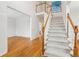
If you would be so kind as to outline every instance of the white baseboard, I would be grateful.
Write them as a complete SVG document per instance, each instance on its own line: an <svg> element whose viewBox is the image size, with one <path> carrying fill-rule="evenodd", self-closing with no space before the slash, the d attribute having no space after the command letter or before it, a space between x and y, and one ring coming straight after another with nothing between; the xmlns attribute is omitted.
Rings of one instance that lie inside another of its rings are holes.
<svg viewBox="0 0 79 59"><path fill-rule="evenodd" d="M24 37L31 38L29 36L19 35L15 35L18 37ZM10 37L16 37L14 36L7 36Z"/></svg>
<svg viewBox="0 0 79 59"><path fill-rule="evenodd" d="M39 37L40 34L39 34L35 36L30 38L30 40L33 40Z"/></svg>

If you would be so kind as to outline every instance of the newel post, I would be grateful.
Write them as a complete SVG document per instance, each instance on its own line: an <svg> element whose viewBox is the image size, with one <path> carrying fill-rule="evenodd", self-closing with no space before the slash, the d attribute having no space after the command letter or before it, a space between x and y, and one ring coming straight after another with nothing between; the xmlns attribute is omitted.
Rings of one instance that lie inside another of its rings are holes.
<svg viewBox="0 0 79 59"><path fill-rule="evenodd" d="M42 55L44 55L44 25L42 28Z"/></svg>
<svg viewBox="0 0 79 59"><path fill-rule="evenodd" d="M79 27L75 26L74 31L75 35L74 42L74 47L73 56L76 57L78 56L78 51L77 40L78 28Z"/></svg>

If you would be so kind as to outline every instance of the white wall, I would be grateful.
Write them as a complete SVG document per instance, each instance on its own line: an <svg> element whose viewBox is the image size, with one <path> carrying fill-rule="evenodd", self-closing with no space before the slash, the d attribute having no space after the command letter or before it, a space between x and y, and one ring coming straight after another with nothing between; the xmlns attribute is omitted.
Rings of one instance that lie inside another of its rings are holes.
<svg viewBox="0 0 79 59"><path fill-rule="evenodd" d="M31 37L33 38L37 36L39 32L39 27L38 20L35 15L35 4L36 6L37 2L31 2L33 1L29 2L26 1L22 2L23 1L19 2L18 1L16 2L11 1L13 2L7 2L7 3L6 5L6 2L4 3L0 2L0 56L5 53L6 53L8 48L6 47L8 46L7 43L7 37L10 36L14 36L16 32L15 31L16 26L18 28L17 31L17 35L22 35L30 37L30 34L28 33L31 33ZM28 17L26 17L20 18L23 16L20 15L19 17L17 13L16 15L16 11L15 13L13 10L11 14L11 10L6 9L8 8L5 6L9 5L7 6L10 6L26 14L30 15L31 18L29 18L31 19L27 21L27 19L26 18ZM6 12L8 13L7 14L6 16ZM32 22L29 23L29 21L30 21ZM23 26L26 25L27 25L27 26ZM26 27L28 26L29 28ZM7 25L8 23L8 27ZM29 25L27 24L31 24ZM20 32L21 31L23 32ZM26 34L28 35L25 35ZM7 10L9 11L7 12L8 11Z"/></svg>
<svg viewBox="0 0 79 59"><path fill-rule="evenodd" d="M30 37L30 17L28 16L23 16L25 15L21 16L21 18L16 19L16 36L21 36Z"/></svg>
<svg viewBox="0 0 79 59"><path fill-rule="evenodd" d="M79 1L71 1L68 5L69 13L71 18L74 23L75 26L76 24L79 28ZM74 46L74 31L69 23L69 39L72 43L70 45L73 49ZM78 34L78 40L79 38L79 32Z"/></svg>
<svg viewBox="0 0 79 59"><path fill-rule="evenodd" d="M8 21L8 37L15 36L21 36L30 37L30 32L29 34L30 30L30 16L29 15L25 15L18 12L9 8L8 9L8 13L7 11L8 15L8 19L7 17Z"/></svg>
<svg viewBox="0 0 79 59"><path fill-rule="evenodd" d="M36 7L34 6L39 2L27 1L22 1L20 2L8 2L8 5L16 9L21 11L26 14L27 14L31 17L30 20L31 21L30 24L30 29L31 29L29 33L31 33L31 38L36 38L34 37L38 36L39 32L39 27L38 20L35 14L36 12L35 11Z"/></svg>
<svg viewBox="0 0 79 59"><path fill-rule="evenodd" d="M0 56L6 53L7 51L7 23L6 10L6 4L4 2L0 2Z"/></svg>
<svg viewBox="0 0 79 59"><path fill-rule="evenodd" d="M25 4L22 4L26 2L8 2L8 4L7 5L15 9L19 10L18 11L12 9L10 8L8 8L8 13L7 11L8 15L8 35L9 37L13 36L17 36L15 35L20 36L30 37L30 17L31 16L27 15L28 14L23 11L27 9L27 8ZM20 11L24 13L26 14L23 14L19 12L17 12ZM23 8L23 6L24 6L24 7ZM21 10L22 9L24 10Z"/></svg>
<svg viewBox="0 0 79 59"><path fill-rule="evenodd" d="M7 22L8 26L7 24L8 29L7 27L8 34L8 37L15 36L16 34L16 18L14 18L8 17L7 20L8 24Z"/></svg>
<svg viewBox="0 0 79 59"><path fill-rule="evenodd" d="M70 15L75 24L75 25L79 25L79 1L71 1L71 3L69 5L70 11Z"/></svg>
<svg viewBox="0 0 79 59"><path fill-rule="evenodd" d="M74 23L74 25L77 25L79 29L79 1L73 1L75 2L71 1L71 3L69 5L70 12L70 16ZM79 38L79 32L78 34L78 40Z"/></svg>

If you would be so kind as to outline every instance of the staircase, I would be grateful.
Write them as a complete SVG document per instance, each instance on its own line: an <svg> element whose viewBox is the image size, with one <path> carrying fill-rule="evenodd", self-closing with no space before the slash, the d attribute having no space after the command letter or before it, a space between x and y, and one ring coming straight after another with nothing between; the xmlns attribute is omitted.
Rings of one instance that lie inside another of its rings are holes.
<svg viewBox="0 0 79 59"><path fill-rule="evenodd" d="M46 39L47 43L45 45L45 51L44 56L51 57L70 57L71 56L70 53L69 43L67 39L67 36L64 23L63 18L62 16L58 16L56 17L52 17L48 31L48 35L46 36L49 38Z"/></svg>

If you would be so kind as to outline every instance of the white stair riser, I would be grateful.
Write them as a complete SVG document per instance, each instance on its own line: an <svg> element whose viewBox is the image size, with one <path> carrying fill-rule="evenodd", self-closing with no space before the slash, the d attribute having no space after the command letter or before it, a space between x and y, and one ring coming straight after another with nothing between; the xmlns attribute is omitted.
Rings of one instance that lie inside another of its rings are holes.
<svg viewBox="0 0 79 59"><path fill-rule="evenodd" d="M58 37L68 37L66 35L61 33L62 34L55 33L51 34L53 33L48 33L48 36L52 36L53 38L53 36Z"/></svg>
<svg viewBox="0 0 79 59"><path fill-rule="evenodd" d="M49 24L65 24L62 22L52 22Z"/></svg>
<svg viewBox="0 0 79 59"><path fill-rule="evenodd" d="M52 20L52 22L62 22L63 24L63 20Z"/></svg>
<svg viewBox="0 0 79 59"><path fill-rule="evenodd" d="M62 31L60 30L50 30L47 32L52 33L59 33L66 34L66 33L63 29Z"/></svg>
<svg viewBox="0 0 79 59"><path fill-rule="evenodd" d="M55 45L59 45L68 46L68 44L63 42L59 42L51 41L47 41L49 42L48 45L49 43Z"/></svg>
<svg viewBox="0 0 79 59"><path fill-rule="evenodd" d="M59 56L48 53L44 53L44 56L51 57L59 57Z"/></svg>
<svg viewBox="0 0 79 59"><path fill-rule="evenodd" d="M52 32L62 32L66 33L66 32L63 28L62 30L60 29L50 29L49 27L49 31Z"/></svg>
<svg viewBox="0 0 79 59"><path fill-rule="evenodd" d="M55 26L57 27L51 26L49 27L51 28L62 29L66 28L65 27L61 27Z"/></svg>
<svg viewBox="0 0 79 59"><path fill-rule="evenodd" d="M66 57L64 56L68 57L69 56L70 57L69 51L62 49L60 49L48 47L47 48L45 52L46 53L50 53L48 54L59 56L57 57L61 56L59 57ZM48 50L48 48L49 48L49 49Z"/></svg>
<svg viewBox="0 0 79 59"><path fill-rule="evenodd" d="M49 23L53 24L57 24L55 23L61 24L65 24L63 22L65 21L52 21Z"/></svg>
<svg viewBox="0 0 79 59"><path fill-rule="evenodd" d="M50 27L66 27L64 25L60 26L62 25L50 25Z"/></svg>
<svg viewBox="0 0 79 59"><path fill-rule="evenodd" d="M46 44L48 45L44 48L46 49L48 47L52 47L53 48L57 47L59 50L59 48L64 49L69 49L68 46L64 46L66 47L59 45L54 45Z"/></svg>
<svg viewBox="0 0 79 59"><path fill-rule="evenodd" d="M51 41L62 42L67 42L67 40L65 39L58 39L50 38L52 39L48 38L47 40Z"/></svg>
<svg viewBox="0 0 79 59"><path fill-rule="evenodd" d="M48 36L48 38L51 37L56 37L61 38L65 38L67 37L55 36Z"/></svg>
<svg viewBox="0 0 79 59"><path fill-rule="evenodd" d="M48 28L51 30L58 30L56 31L61 30L65 30L65 28L57 28L53 27L55 28Z"/></svg>
<svg viewBox="0 0 79 59"><path fill-rule="evenodd" d="M53 24L48 27L63 27L61 28L65 27L64 28L66 27L63 25L57 25L59 24L55 25L55 23L53 26Z"/></svg>
<svg viewBox="0 0 79 59"><path fill-rule="evenodd" d="M61 25L61 26L65 24L63 23L50 23L50 25Z"/></svg>

